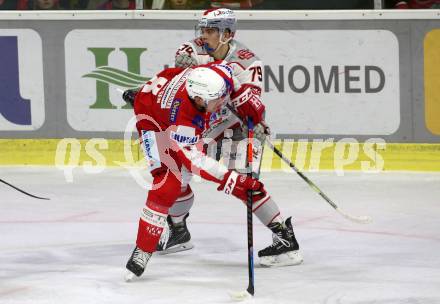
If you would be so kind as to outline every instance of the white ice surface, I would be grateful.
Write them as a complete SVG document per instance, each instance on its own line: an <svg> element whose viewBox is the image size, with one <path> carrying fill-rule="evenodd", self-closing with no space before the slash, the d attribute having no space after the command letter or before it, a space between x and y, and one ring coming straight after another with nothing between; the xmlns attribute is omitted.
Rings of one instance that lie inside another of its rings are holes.
<svg viewBox="0 0 440 304"><path fill-rule="evenodd" d="M193 250L166 256L153 255L142 278L132 283L124 283L125 265L134 245L138 219L146 194L124 169L107 169L101 174L86 174L80 169L75 169L73 183L67 183L61 170L46 168L19 168L1 167L0 174L1 178L34 194L51 197L50 201L37 200L26 196L0 183L0 304L85 303L231 303L228 292L246 289L247 283L246 222L245 208L241 203L216 191L212 183L192 183L197 198L188 222L195 246ZM396 173L367 174L363 173L348 173L344 176L338 176L333 173L315 173L307 175L346 212L357 215L371 215L374 222L367 225L351 223L337 213L295 174L279 173L264 173L262 178L286 217L291 214L294 218L294 228L305 259L303 265L283 268L255 268L256 294L251 303L331 303L380 304L409 303L432 304L440 302L440 174ZM256 223L254 231L255 258L257 263L256 251L270 244L271 233L254 218Z"/></svg>

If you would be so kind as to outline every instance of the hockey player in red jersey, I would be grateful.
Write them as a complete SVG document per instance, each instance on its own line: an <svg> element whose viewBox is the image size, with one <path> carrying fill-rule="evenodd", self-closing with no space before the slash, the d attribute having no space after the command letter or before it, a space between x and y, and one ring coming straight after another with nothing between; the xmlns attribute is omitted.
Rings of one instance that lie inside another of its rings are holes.
<svg viewBox="0 0 440 304"><path fill-rule="evenodd" d="M195 66L223 59L232 70L236 86L229 103L242 117L251 116L256 124L255 135L261 144L254 155L255 170L257 174L261 163L264 141L268 130L264 121L264 107L261 102L262 80L263 65L259 58L243 44L233 39L236 31L236 20L233 10L222 8L206 10L198 22L199 36L195 39L185 43L178 49L175 58L175 67L184 67ZM254 206L253 212L274 234L274 244L258 252L262 266L279 266L300 264L303 260L299 250L298 242L294 236L291 219L284 220L276 203L272 198L267 198ZM245 165L245 151L241 151L238 144L246 135L246 130L241 124L239 119L225 107L211 114L207 130L203 133L206 137L215 139L217 146L217 161L222 156L229 169L242 170ZM186 180L182 188L182 192L170 210L167 220L168 224L159 242L158 251L169 253L185 250L192 248L191 237L186 222L194 200L194 195ZM229 152L222 150L222 143L226 133L231 134L232 144ZM190 176L185 179L190 180Z"/></svg>
<svg viewBox="0 0 440 304"><path fill-rule="evenodd" d="M152 188L148 193L145 206L142 211L138 227L136 246L126 266L129 271L127 275L127 280L131 280L135 275L139 276L143 273L147 263L155 251L166 222L169 209L180 194L185 172L190 172L198 175L207 180L219 184L218 190L237 197L241 200L246 200L248 191L252 191L255 203L268 197L263 184L257 180L229 169L202 153L200 137L205 128L205 116L207 111L213 112L222 106L232 91L234 86L230 67L214 64L206 67L188 68L174 68L166 69L150 80L138 91L131 90L124 92L123 99L133 104L137 120L136 126L140 136L145 154L153 180Z"/></svg>

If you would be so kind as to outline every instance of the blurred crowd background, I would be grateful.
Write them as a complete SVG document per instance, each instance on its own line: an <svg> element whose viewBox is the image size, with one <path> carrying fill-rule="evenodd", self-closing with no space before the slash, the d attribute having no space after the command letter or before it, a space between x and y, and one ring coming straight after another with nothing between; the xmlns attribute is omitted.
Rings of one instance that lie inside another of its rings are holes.
<svg viewBox="0 0 440 304"><path fill-rule="evenodd" d="M193 10L223 7L227 7L236 10L245 9L286 10L298 10L353 9L372 9L377 8L394 9L440 9L440 0L374 0L225 0L221 1L203 0L95 0L0 0L0 10L106 10L129 9L160 9L183 10Z"/></svg>

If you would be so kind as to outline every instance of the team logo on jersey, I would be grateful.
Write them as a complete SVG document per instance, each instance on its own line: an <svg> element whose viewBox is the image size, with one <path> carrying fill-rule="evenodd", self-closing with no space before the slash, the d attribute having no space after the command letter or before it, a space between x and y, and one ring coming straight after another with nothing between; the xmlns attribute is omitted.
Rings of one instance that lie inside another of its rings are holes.
<svg viewBox="0 0 440 304"><path fill-rule="evenodd" d="M180 106L182 102L182 99L178 99L180 98L174 100L171 106L170 115L170 122L175 123L177 118L177 116Z"/></svg>
<svg viewBox="0 0 440 304"><path fill-rule="evenodd" d="M242 49L237 51L237 54L240 59L245 60L252 59L250 58L255 57L255 54L248 49Z"/></svg>

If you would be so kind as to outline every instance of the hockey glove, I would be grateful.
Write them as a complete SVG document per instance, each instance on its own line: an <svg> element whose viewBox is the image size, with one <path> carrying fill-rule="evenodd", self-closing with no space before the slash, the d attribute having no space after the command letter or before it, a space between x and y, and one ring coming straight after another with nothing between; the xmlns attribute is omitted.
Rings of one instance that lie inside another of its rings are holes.
<svg viewBox="0 0 440 304"><path fill-rule="evenodd" d="M265 122L266 121L261 121L260 123L254 126L254 138L258 139L258 141L262 144L264 144L266 137L270 135L270 129ZM248 128L246 124L243 124L242 127L242 134L243 138L246 138L248 135Z"/></svg>
<svg viewBox="0 0 440 304"><path fill-rule="evenodd" d="M196 59L192 57L185 54L176 54L175 61L175 67L185 68L195 66L199 65L198 64Z"/></svg>
<svg viewBox="0 0 440 304"><path fill-rule="evenodd" d="M134 88L136 89L129 89L125 91L124 92L122 96L123 100L127 103L129 103L133 108L134 106L134 101L137 94L139 90L139 88Z"/></svg>
<svg viewBox="0 0 440 304"><path fill-rule="evenodd" d="M229 195L233 195L241 200L247 201L248 191L252 191L254 201L258 201L266 196L266 191L263 184L259 180L247 176L242 174L238 174L237 171L229 170L225 175L220 185L216 190L222 191Z"/></svg>
<svg viewBox="0 0 440 304"><path fill-rule="evenodd" d="M263 120L264 116L265 108L258 95L253 95L245 102L239 106L237 107L237 111L241 118L251 117L255 125L259 123Z"/></svg>

